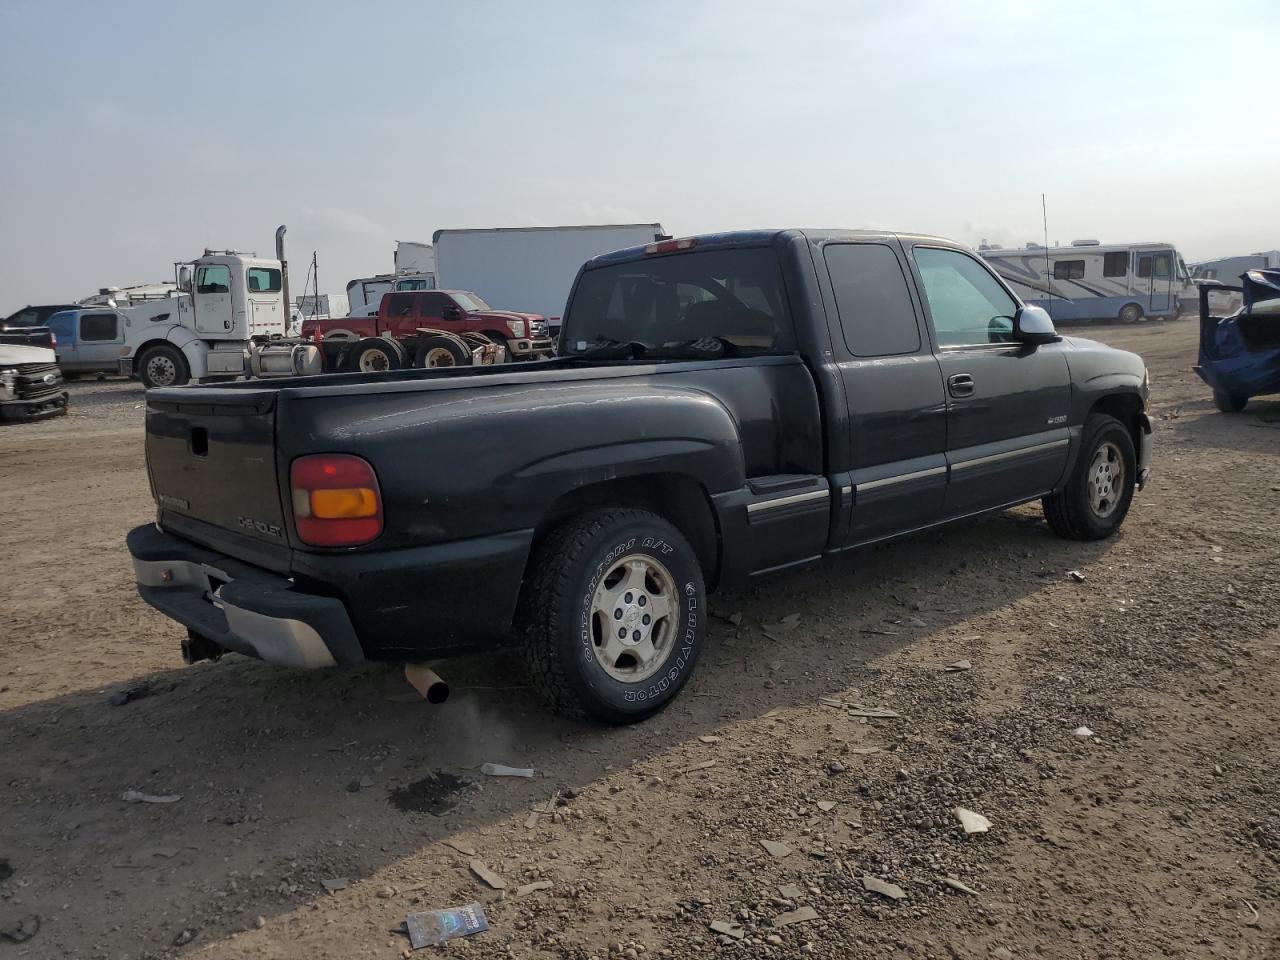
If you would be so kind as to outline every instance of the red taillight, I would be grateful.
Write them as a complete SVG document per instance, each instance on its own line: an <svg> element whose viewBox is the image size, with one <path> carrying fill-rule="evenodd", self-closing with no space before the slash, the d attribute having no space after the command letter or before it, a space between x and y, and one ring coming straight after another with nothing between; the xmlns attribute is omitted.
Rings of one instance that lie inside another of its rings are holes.
<svg viewBox="0 0 1280 960"><path fill-rule="evenodd" d="M344 454L321 454L299 457L291 466L290 482L295 525L300 540L309 545L331 547L364 544L376 539L382 531L383 516L380 492L376 476L370 464L360 457Z"/></svg>
<svg viewBox="0 0 1280 960"><path fill-rule="evenodd" d="M647 255L668 253L687 250L694 248L697 242L696 238L683 238L660 241L646 245L644 251Z"/></svg>

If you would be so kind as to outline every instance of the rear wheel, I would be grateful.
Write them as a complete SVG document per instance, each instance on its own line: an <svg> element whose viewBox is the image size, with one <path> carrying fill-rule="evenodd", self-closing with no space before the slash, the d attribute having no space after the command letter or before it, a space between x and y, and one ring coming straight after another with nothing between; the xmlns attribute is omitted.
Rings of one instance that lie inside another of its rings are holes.
<svg viewBox="0 0 1280 960"><path fill-rule="evenodd" d="M1223 392L1215 391L1213 395L1213 401L1218 410L1225 413L1238 413L1243 411L1248 401L1248 397L1242 397L1228 394Z"/></svg>
<svg viewBox="0 0 1280 960"><path fill-rule="evenodd" d="M1066 486L1059 492L1044 498L1042 502L1046 520L1057 535L1068 539L1095 540L1111 536L1120 527L1130 507L1137 476L1137 460L1132 437L1127 427L1119 420L1108 415L1096 414L1087 419L1083 433L1081 452Z"/></svg>
<svg viewBox="0 0 1280 960"><path fill-rule="evenodd" d="M470 354L459 343L448 337L440 336L426 336L421 339L415 351L414 366L420 368L432 368L468 365L471 359Z"/></svg>
<svg viewBox="0 0 1280 960"><path fill-rule="evenodd" d="M381 373L399 369L401 365L401 353L392 342L380 337L372 337L363 339L350 349L347 355L347 369L354 372L369 373Z"/></svg>
<svg viewBox="0 0 1280 960"><path fill-rule="evenodd" d="M701 569L691 546L667 520L644 510L620 508L595 510L564 523L547 537L533 558L520 609L527 662L535 685L555 711L572 715L586 715L611 723L630 723L650 717L672 701L692 674L705 632L705 591Z"/></svg>
<svg viewBox="0 0 1280 960"><path fill-rule="evenodd" d="M1135 303L1128 303L1120 311L1118 315L1120 321L1127 324L1135 323L1141 320L1143 316L1143 310L1141 306Z"/></svg>
<svg viewBox="0 0 1280 960"><path fill-rule="evenodd" d="M159 344L149 349L141 358L137 367L138 377L146 388L163 387L186 384L190 378L190 369L184 356L178 349L168 344Z"/></svg>

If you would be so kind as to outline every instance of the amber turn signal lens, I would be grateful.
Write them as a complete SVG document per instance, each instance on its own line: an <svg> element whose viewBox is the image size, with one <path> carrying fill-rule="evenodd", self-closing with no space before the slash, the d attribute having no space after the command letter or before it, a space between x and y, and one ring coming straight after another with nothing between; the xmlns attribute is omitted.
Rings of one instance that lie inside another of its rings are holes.
<svg viewBox="0 0 1280 960"><path fill-rule="evenodd" d="M379 507L377 494L370 488L313 489L310 494L312 516L318 519L338 519L372 517L378 514Z"/></svg>

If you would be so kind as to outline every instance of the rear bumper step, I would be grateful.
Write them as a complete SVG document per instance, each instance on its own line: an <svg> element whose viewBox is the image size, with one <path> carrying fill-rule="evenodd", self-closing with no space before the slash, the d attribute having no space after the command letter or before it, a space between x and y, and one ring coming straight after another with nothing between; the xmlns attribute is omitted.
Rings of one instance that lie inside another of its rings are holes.
<svg viewBox="0 0 1280 960"><path fill-rule="evenodd" d="M147 603L196 634L232 651L289 666L315 668L363 661L365 657L344 605L337 599L298 592L289 579L204 548L147 524L131 530L127 537L139 594Z"/></svg>

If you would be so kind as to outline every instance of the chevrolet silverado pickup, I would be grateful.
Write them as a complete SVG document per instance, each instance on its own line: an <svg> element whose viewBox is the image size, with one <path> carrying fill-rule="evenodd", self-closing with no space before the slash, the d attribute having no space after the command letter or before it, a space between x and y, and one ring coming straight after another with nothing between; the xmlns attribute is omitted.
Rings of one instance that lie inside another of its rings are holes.
<svg viewBox="0 0 1280 960"><path fill-rule="evenodd" d="M522 652L538 688L554 708L613 722L637 721L665 706L688 681L705 640L708 591L954 520L1039 499L1052 532L1076 540L1114 535L1147 475L1151 440L1146 369L1140 357L1083 339L1060 337L1045 311L1024 305L981 259L957 243L916 235L791 229L718 234L658 242L593 258L580 269L567 304L558 358L530 366L413 370L149 390L146 450L157 521L131 530L128 540L141 597L189 629L183 650L190 661L234 651L291 665L322 666L375 659L418 662L511 645Z"/></svg>

